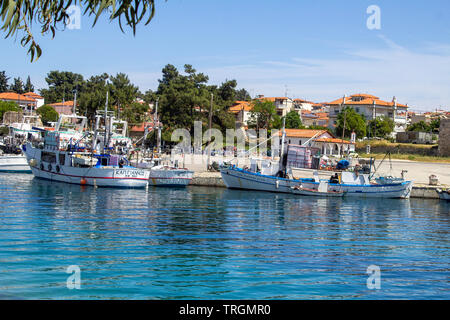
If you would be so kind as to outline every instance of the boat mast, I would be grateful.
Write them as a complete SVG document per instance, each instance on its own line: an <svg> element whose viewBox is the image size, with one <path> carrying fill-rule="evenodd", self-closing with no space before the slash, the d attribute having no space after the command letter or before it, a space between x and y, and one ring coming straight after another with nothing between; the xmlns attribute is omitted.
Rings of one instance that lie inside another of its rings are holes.
<svg viewBox="0 0 450 320"><path fill-rule="evenodd" d="M104 121L104 135L103 148L103 152L105 152L105 150L107 143L107 121L108 103L108 97L109 91L107 91L106 96L105 110Z"/></svg>

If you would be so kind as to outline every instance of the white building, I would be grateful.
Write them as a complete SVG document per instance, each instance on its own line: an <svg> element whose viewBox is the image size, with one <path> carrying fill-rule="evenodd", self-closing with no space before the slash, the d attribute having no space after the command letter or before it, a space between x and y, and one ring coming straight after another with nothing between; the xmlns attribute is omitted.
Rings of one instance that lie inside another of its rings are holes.
<svg viewBox="0 0 450 320"><path fill-rule="evenodd" d="M14 92L2 92L4 93L0 93L0 100L4 101L15 102L18 106L22 108L24 112L30 114L34 113L37 108L37 100L24 95L18 94ZM2 120L1 118L0 121Z"/></svg>
<svg viewBox="0 0 450 320"><path fill-rule="evenodd" d="M355 152L355 143L352 141L343 140L337 138L331 134L326 130L295 129L285 129L286 133L285 142L289 144L303 145L320 149L322 154L327 155L340 155L343 148L343 153L348 153ZM282 133L280 130L279 134L281 138Z"/></svg>
<svg viewBox="0 0 450 320"><path fill-rule="evenodd" d="M335 127L338 114L346 107L351 107L358 113L364 116L366 120L372 120L378 117L385 116L393 120L395 125L394 130L394 134L398 132L405 132L408 120L408 106L403 104L398 104L395 96L391 102L383 101L378 97L367 94L355 94L348 97L344 97L328 103L326 104L329 108L329 128Z"/></svg>
<svg viewBox="0 0 450 320"><path fill-rule="evenodd" d="M44 97L41 96L33 92L29 92L22 95L36 100L36 108L39 108L45 104L44 101Z"/></svg>

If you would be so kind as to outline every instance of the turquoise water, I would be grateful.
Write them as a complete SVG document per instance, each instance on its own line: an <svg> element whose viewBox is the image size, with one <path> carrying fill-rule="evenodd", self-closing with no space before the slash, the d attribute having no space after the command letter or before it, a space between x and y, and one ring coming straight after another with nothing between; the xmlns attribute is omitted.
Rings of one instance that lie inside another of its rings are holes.
<svg viewBox="0 0 450 320"><path fill-rule="evenodd" d="M180 189L151 188L147 190L120 190L83 187L34 179L32 175L1 174L0 181L0 295L4 298L43 299L323 299L450 299L450 203L429 200L375 200L307 198L289 195L195 187ZM368 265L380 266L381 272L381 289L371 291L366 286ZM67 289L66 282L69 275L65 270L71 265L79 265L81 272L81 289Z"/></svg>

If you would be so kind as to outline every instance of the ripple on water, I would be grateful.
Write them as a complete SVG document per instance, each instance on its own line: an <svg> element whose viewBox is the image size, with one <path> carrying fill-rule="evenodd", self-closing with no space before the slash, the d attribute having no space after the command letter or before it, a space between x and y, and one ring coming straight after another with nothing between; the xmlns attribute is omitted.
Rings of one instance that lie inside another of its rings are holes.
<svg viewBox="0 0 450 320"><path fill-rule="evenodd" d="M383 200L303 198L289 195L194 187L185 189L153 188L147 190L122 190L83 187L34 179L31 175L2 174L0 180L0 290L8 296L43 299L297 299L397 299L412 298L449 299L449 203L421 200ZM368 290L366 269L370 264L381 267L382 290ZM81 267L82 290L66 289L67 269L71 264Z"/></svg>

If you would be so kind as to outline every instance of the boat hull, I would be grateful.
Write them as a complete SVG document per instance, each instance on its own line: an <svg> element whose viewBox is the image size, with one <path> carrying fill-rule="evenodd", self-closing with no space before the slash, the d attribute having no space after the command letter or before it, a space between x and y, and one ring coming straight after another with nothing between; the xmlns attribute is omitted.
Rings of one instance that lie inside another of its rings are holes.
<svg viewBox="0 0 450 320"><path fill-rule="evenodd" d="M191 181L193 177L193 171L178 169L167 170L161 169L152 169L148 171L150 172L149 183L150 186L175 187L184 187L188 185Z"/></svg>
<svg viewBox="0 0 450 320"><path fill-rule="evenodd" d="M447 191L442 190L438 190L439 198L442 200L450 201L450 193Z"/></svg>
<svg viewBox="0 0 450 320"><path fill-rule="evenodd" d="M27 173L31 173L32 171L30 167L27 162L26 156L22 155L12 155L10 156L0 156L0 172L6 172Z"/></svg>
<svg viewBox="0 0 450 320"><path fill-rule="evenodd" d="M41 151L28 145L25 152L28 162L35 177L48 180L74 184L104 187L135 188L144 188L148 186L149 171L130 167L90 167L84 168L47 162L40 159Z"/></svg>
<svg viewBox="0 0 450 320"><path fill-rule="evenodd" d="M317 189L320 183L310 179L299 179L301 180L286 179L249 172L238 168L222 168L221 173L223 181L228 188L239 189L265 191L287 193L292 193L291 187L301 184L304 188L313 189ZM360 185L338 184L329 184L330 190L345 193L346 197L350 196L368 198L409 198L413 183L412 181L406 181L402 183L387 185Z"/></svg>

